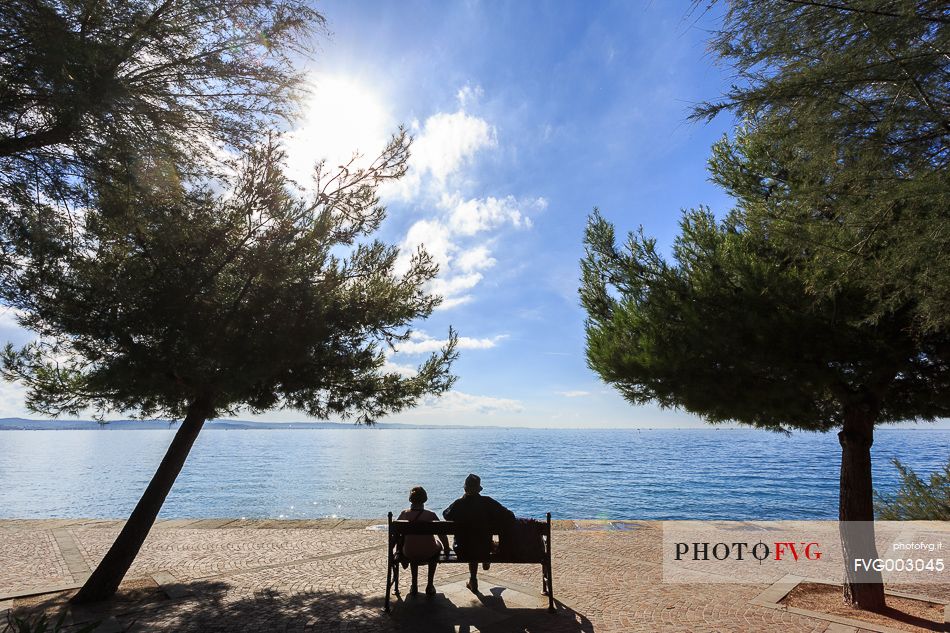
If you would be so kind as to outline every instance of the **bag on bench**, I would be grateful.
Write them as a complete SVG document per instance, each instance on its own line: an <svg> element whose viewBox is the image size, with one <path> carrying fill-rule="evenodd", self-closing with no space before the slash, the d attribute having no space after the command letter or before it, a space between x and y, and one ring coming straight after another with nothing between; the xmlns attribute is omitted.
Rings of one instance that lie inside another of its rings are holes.
<svg viewBox="0 0 950 633"><path fill-rule="evenodd" d="M545 550L542 535L545 524L533 519L516 519L514 523L500 535L497 557L501 560L512 562L541 562L545 554Z"/></svg>

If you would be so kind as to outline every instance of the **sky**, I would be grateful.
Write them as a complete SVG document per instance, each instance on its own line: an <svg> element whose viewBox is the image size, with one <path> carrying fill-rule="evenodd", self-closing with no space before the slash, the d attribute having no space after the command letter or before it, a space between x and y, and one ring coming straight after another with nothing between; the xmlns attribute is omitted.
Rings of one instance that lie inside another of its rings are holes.
<svg viewBox="0 0 950 633"><path fill-rule="evenodd" d="M389 213L378 236L408 253L421 245L440 262L440 274L429 289L444 296L443 304L387 362L392 371L409 372L444 341L450 325L459 332L460 358L453 367L459 378L452 392L382 421L439 424L559 427L702 427L702 420L685 412L630 405L586 367L584 351L584 316L577 294L584 222L594 206L623 233L641 226L668 253L683 209L705 204L719 214L730 209L729 197L708 180L706 165L712 143L733 127L727 116L705 124L686 121L693 104L718 97L729 85L733 74L706 50L717 14L690 13L690 2L383 2L328 0L317 6L327 19L329 32L318 37L315 55L303 65L313 89L286 142L293 176L304 183L317 159L337 166L358 151L367 160L377 155L401 124L414 136L408 175L381 191ZM28 416L19 387L1 384L0 416ZM0 339L24 342L29 336L15 326L11 314L0 314ZM306 420L300 411L280 411L240 417L278 421Z"/></svg>
<svg viewBox="0 0 950 633"><path fill-rule="evenodd" d="M689 3L655 2L578 3L468 2L351 3L322 2L331 32L311 65L316 84L312 114L297 133L301 149L347 156L356 138L369 156L400 123L415 137L409 172L403 182L383 193L390 214L380 236L409 250L421 244L441 262L441 272L433 288L445 297L444 304L389 361L409 370L443 342L450 325L459 331L461 356L453 368L459 379L451 393L386 420L419 423L537 426L700 426L702 421L685 413L630 405L585 366L583 317L577 294L583 231L587 216L596 205L624 231L641 225L667 247L673 241L681 208L705 204L724 207L729 200L707 180L706 162L711 144L732 125L729 120L701 126L685 121L692 103L716 97L729 83L729 69L717 66L705 47L715 16L689 15ZM332 138L333 151L316 141Z"/></svg>

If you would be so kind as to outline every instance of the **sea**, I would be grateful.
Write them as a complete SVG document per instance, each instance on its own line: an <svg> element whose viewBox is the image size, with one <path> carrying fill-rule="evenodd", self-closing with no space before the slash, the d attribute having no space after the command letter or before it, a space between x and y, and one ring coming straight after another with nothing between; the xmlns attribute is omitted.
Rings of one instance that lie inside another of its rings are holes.
<svg viewBox="0 0 950 633"><path fill-rule="evenodd" d="M649 430L645 429L575 430L478 428L440 429L391 429L350 427L338 429L205 430L201 433L161 512L160 518L380 518L407 507L409 489L421 485L428 491L428 507L439 512L460 495L466 474L477 473L485 491L523 517L542 517L549 511L555 519L714 519L729 520L836 519L840 449L836 434L794 433L788 436L760 430L720 428ZM175 433L171 430L33 430L0 432L0 518L124 518L133 509ZM892 495L899 483L895 457L925 478L945 464L950 456L950 431L921 426L913 429L878 429L872 451L875 490Z"/></svg>

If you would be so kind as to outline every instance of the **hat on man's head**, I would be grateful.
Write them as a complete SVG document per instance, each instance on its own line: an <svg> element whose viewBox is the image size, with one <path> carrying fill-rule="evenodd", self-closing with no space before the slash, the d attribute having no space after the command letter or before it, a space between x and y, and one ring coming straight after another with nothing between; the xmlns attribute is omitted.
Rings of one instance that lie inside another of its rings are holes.
<svg viewBox="0 0 950 633"><path fill-rule="evenodd" d="M480 492L482 489L480 482L480 477L474 474L469 474L466 478L464 484L464 490L468 492Z"/></svg>

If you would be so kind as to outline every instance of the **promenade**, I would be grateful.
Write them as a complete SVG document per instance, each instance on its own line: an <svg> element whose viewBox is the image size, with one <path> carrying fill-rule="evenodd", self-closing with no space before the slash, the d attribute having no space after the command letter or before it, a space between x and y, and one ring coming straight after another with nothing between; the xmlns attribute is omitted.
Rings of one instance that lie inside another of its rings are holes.
<svg viewBox="0 0 950 633"><path fill-rule="evenodd" d="M463 565L440 566L435 582L440 595L430 601L423 596L407 599L408 573L402 579L403 601L396 601L391 616L382 612L386 572L386 531L368 529L381 521L335 520L303 521L255 521L206 519L159 521L123 583L118 599L101 608L71 609L69 623L101 621L100 632L135 631L276 631L351 632L424 631L461 633L560 632L809 632L850 633L867 630L766 605L770 585L707 584L685 585L661 583L660 530L658 522L556 522L553 538L554 585L558 614L546 613L546 600L540 594L541 574L538 565L496 565L480 575L480 597L463 588L467 572ZM117 521L67 520L4 520L0 522L0 612L41 604L54 610L64 602L65 590L78 587L112 542L121 524ZM950 602L950 585L929 587L930 597Z"/></svg>

